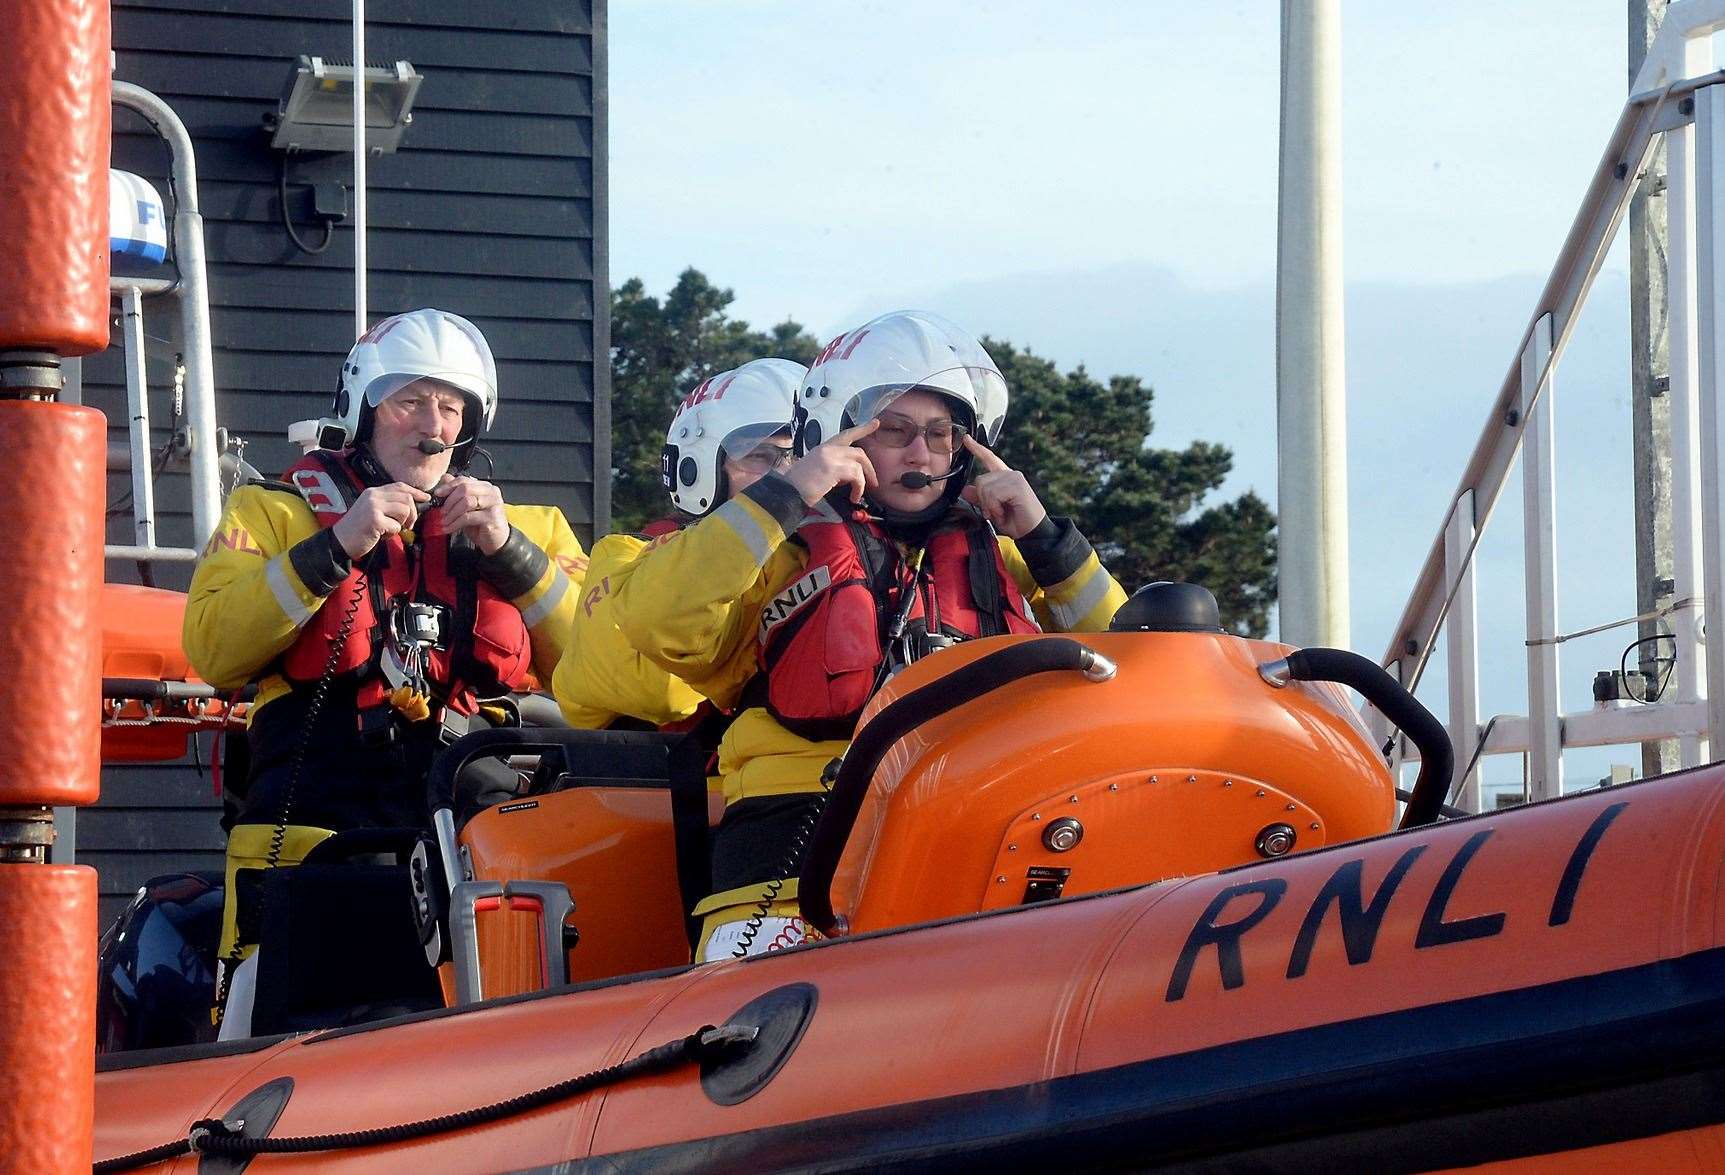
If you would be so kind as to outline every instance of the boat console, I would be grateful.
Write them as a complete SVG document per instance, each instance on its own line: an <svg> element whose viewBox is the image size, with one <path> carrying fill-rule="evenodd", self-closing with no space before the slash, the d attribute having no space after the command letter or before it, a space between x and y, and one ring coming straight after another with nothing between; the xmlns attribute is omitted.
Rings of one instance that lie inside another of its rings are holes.
<svg viewBox="0 0 1725 1175"><path fill-rule="evenodd" d="M1213 622L1184 624L1181 604L1129 630L1072 637L1020 636L972 641L922 660L894 678L871 704L832 786L802 865L800 894L805 916L830 936L877 931L1221 870L1388 832L1396 823L1395 783L1349 700L1337 684L1266 672L1297 653L1286 646L1226 634ZM516 994L558 979L589 980L688 962L690 895L697 896L707 828L720 815L693 763L678 768L679 744L673 736L564 730L470 734L450 754L500 753L513 740L550 740L555 768L529 793L473 814L452 812L447 854L459 863L448 885L552 882L567 889L579 938L562 969L544 966L545 929L507 900L465 915L475 940L450 952L459 971L465 954L474 973L458 985L471 996Z"/></svg>

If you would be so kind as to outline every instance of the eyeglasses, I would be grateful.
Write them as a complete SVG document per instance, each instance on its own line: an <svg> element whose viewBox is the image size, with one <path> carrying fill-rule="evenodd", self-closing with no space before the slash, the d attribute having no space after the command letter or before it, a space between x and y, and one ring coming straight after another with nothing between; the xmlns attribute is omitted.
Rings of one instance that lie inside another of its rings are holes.
<svg viewBox="0 0 1725 1175"><path fill-rule="evenodd" d="M786 467L791 463L795 455L792 447L763 443L743 455L729 459L739 468L748 472L762 474Z"/></svg>
<svg viewBox="0 0 1725 1175"><path fill-rule="evenodd" d="M886 414L879 417L879 426L872 436L888 448L908 448L919 436L926 438L930 452L949 454L958 450L969 430L951 419L937 419L921 427L907 417L894 414Z"/></svg>

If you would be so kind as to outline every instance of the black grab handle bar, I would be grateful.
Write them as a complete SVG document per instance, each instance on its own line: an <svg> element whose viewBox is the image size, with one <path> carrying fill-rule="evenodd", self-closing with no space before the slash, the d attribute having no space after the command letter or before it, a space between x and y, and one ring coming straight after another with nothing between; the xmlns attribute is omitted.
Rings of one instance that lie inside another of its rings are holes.
<svg viewBox="0 0 1725 1175"><path fill-rule="evenodd" d="M1053 671L1081 671L1094 681L1106 681L1114 675L1113 663L1077 641L1060 636L1016 643L972 662L890 703L863 726L847 749L812 836L799 878L798 901L803 918L829 936L837 920L831 906L830 888L841 855L855 823L876 768L890 747L913 729L1025 677Z"/></svg>
<svg viewBox="0 0 1725 1175"><path fill-rule="evenodd" d="M1286 659L1260 666L1260 673L1269 684L1279 687L1289 680L1334 682L1354 689L1414 742L1421 755L1420 770L1399 827L1405 829L1434 823L1443 810L1454 766L1453 750L1446 729L1408 690L1378 664L1352 651L1317 647L1291 652Z"/></svg>

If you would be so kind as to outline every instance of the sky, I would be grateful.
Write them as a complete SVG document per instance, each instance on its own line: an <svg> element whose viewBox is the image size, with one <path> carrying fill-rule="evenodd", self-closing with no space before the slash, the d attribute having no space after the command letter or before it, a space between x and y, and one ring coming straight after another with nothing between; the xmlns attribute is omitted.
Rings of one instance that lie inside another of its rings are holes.
<svg viewBox="0 0 1725 1175"><path fill-rule="evenodd" d="M736 292L733 313L759 326L791 316L825 338L891 308L920 305L1069 365L1141 376L1156 389L1154 445L1214 440L1234 449L1237 466L1224 490L1275 497L1274 372L1279 6L1270 0L1027 3L1020 0L728 0L630 0L610 6L611 269L614 283L636 275L661 292L690 264ZM1461 0L1443 4L1343 4L1342 115L1353 648L1380 657L1597 162L1627 90L1627 0ZM1621 247L1609 259L1557 380L1560 626L1568 630L1634 613L1625 263ZM1525 711L1518 478L1513 478L1479 552L1483 714ZM1585 707L1594 669L1614 667L1628 631L1563 645L1565 708ZM1571 753L1570 780L1590 782L1633 751ZM1436 667L1419 693L1442 716L1443 672ZM1488 779L1520 768L1507 758L1488 765Z"/></svg>
<svg viewBox="0 0 1725 1175"><path fill-rule="evenodd" d="M633 0L612 6L610 31L613 272L663 286L691 262L738 291L737 313L754 321L791 315L822 332L836 332L893 296L1006 275L1067 272L1142 261L1214 289L1274 279L1280 6L1268 0L1193 5L1152 2L775 1ZM1457 282L1546 269L1626 90L1624 0L1462 1L1440 5L1344 4L1343 127L1348 280ZM1154 307L1122 308L1149 321Z"/></svg>

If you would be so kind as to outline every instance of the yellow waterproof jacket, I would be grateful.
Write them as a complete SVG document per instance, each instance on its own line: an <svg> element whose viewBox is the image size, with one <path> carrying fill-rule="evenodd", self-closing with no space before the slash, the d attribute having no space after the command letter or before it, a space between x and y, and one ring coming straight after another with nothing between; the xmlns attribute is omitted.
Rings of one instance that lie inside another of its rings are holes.
<svg viewBox="0 0 1725 1175"><path fill-rule="evenodd" d="M220 689L234 689L256 680L260 686L252 714L292 688L273 666L322 607L347 571L331 564L329 541L310 507L294 492L262 485L246 485L231 493L220 521L197 566L190 586L182 636L183 647L200 677ZM505 505L511 527L544 556L529 552L523 590L509 597L530 629L534 675L542 682L549 682L566 645L587 563L586 555L560 509L547 506Z"/></svg>
<svg viewBox="0 0 1725 1175"><path fill-rule="evenodd" d="M675 536L667 535L651 540L636 534L618 533L597 541L575 616L571 635L553 679L553 692L565 719L578 728L601 729L625 715L660 727L691 717L704 699L699 693L639 652L620 631L617 614L617 593L644 551Z"/></svg>
<svg viewBox="0 0 1725 1175"><path fill-rule="evenodd" d="M617 625L635 648L726 710L733 708L757 669L757 637L763 607L803 573L808 552L788 539L808 512L798 492L781 476L769 474L717 509L712 515L640 555L614 594ZM1127 596L1069 521L1055 525L1056 538L1021 547L1006 537L998 538L1003 561L1045 630L1067 632L1103 631ZM729 727L719 750L727 804L754 797L818 791L821 771L848 744L844 741L811 742L787 731L763 707L744 710Z"/></svg>

